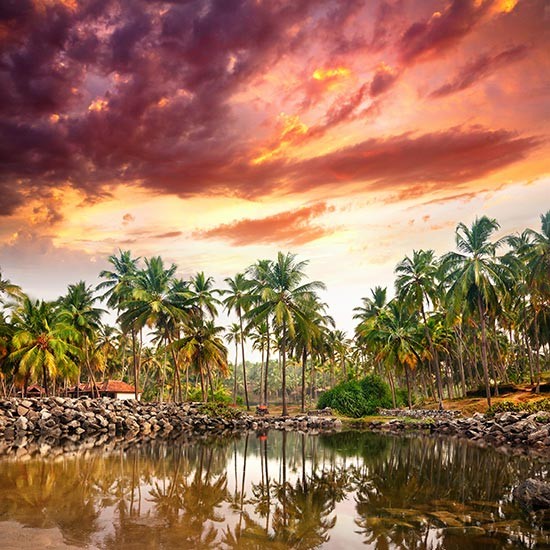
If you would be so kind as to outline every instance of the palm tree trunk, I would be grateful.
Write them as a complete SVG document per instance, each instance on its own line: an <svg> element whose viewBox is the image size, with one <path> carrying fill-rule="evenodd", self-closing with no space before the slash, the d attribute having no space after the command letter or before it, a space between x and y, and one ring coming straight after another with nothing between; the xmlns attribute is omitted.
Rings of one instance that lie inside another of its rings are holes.
<svg viewBox="0 0 550 550"><path fill-rule="evenodd" d="M266 350L266 359L264 373L264 404L267 408L268 404L268 374L270 355L270 337L269 324L269 320L267 317L266 322L267 327L266 334L266 341L267 345Z"/></svg>
<svg viewBox="0 0 550 550"><path fill-rule="evenodd" d="M461 379L462 395L464 399L466 396L466 387L465 374L463 360L463 356L462 343L460 337L457 338L458 348L458 352L459 367ZM456 327L455 332L456 334Z"/></svg>
<svg viewBox="0 0 550 550"><path fill-rule="evenodd" d="M307 351L305 346L302 353L302 370L301 393L301 412L304 413L305 411L305 403L306 373Z"/></svg>
<svg viewBox="0 0 550 550"><path fill-rule="evenodd" d="M392 396L393 409L397 407L396 397L395 386L393 378L391 371L388 370L388 378Z"/></svg>
<svg viewBox="0 0 550 550"><path fill-rule="evenodd" d="M540 393L540 383L541 379L540 366L540 351L539 330L538 315L538 311L539 310L535 309L534 316L534 332L535 348L534 352L535 358L535 364L536 384L535 393Z"/></svg>
<svg viewBox="0 0 550 550"><path fill-rule="evenodd" d="M436 378L437 387L438 395L438 401L439 409L442 410L443 408L443 390L440 371L439 368L439 364L436 360L436 356L434 352L434 348L433 343L429 329L423 303L422 301L421 306L421 310L426 338L427 338L430 352L432 359L432 365Z"/></svg>
<svg viewBox="0 0 550 550"><path fill-rule="evenodd" d="M408 404L409 410L412 410L411 389L409 371L407 364L404 365L405 369L405 372L407 388Z"/></svg>
<svg viewBox="0 0 550 550"><path fill-rule="evenodd" d="M287 321L283 320L283 327L281 347L282 355L282 416L288 416L287 406L286 385L286 322Z"/></svg>
<svg viewBox="0 0 550 550"><path fill-rule="evenodd" d="M238 353L238 342L236 338L235 341L235 361L234 365L233 396L233 404L236 405L237 391L237 375Z"/></svg>
<svg viewBox="0 0 550 550"><path fill-rule="evenodd" d="M133 327L131 332L132 338L133 362L134 386L135 384L135 399L138 400L139 393L138 382L139 382L138 377L137 353L136 348L136 339L135 330Z"/></svg>
<svg viewBox="0 0 550 550"><path fill-rule="evenodd" d="M484 314L484 310L481 297L478 293L478 310L480 317L481 330L482 344L482 363L485 387L488 405L490 408L491 404L491 397L489 377L488 371L487 348L486 330Z"/></svg>
<svg viewBox="0 0 550 550"><path fill-rule="evenodd" d="M240 326L241 340L242 367L243 373L243 382L247 411L250 411L250 407L249 400L247 384L246 371L245 357L244 344L244 333L242 319L242 314L240 308L238 308L238 313Z"/></svg>
<svg viewBox="0 0 550 550"><path fill-rule="evenodd" d="M43 383L46 397L50 396L49 395L48 388L47 371L44 363L42 364L43 378Z"/></svg>

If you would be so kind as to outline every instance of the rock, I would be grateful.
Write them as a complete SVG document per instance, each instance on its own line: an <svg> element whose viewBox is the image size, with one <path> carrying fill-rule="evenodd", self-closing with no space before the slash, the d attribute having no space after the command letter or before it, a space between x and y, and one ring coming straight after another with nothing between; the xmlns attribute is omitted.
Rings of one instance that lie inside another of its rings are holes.
<svg viewBox="0 0 550 550"><path fill-rule="evenodd" d="M530 478L518 485L513 491L513 497L525 511L529 512L540 509L550 509L550 483Z"/></svg>
<svg viewBox="0 0 550 550"><path fill-rule="evenodd" d="M22 405L19 405L17 408L17 414L20 416L25 416L28 412L29 410L30 409Z"/></svg>
<svg viewBox="0 0 550 550"><path fill-rule="evenodd" d="M28 427L28 420L23 416L21 416L16 420L15 424L15 428L17 432L24 431L26 431Z"/></svg>

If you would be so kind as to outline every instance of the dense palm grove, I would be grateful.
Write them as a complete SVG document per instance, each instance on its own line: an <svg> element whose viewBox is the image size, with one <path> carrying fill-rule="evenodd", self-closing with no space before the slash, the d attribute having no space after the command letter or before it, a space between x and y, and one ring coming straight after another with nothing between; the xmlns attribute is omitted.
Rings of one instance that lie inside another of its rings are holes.
<svg viewBox="0 0 550 550"><path fill-rule="evenodd" d="M469 227L460 223L456 229L456 250L437 258L433 250L415 250L395 267L395 297L389 301L387 288L375 287L354 311L357 324L353 339L337 329L318 293L325 288L323 282L307 280L306 263L290 253L281 253L273 260L261 260L227 280L222 290L202 271L187 281L177 277L177 265L166 265L160 257L139 259L126 250L109 257L110 269L100 272L101 282L95 289L83 282L70 285L65 294L52 303L30 298L15 284L0 277L1 314L0 323L0 392L4 395L24 394L31 383L39 383L47 394L62 394L86 381L93 393L99 380L116 378L130 381L146 400L226 400L249 405L282 402L283 414L287 414L289 400L305 408L315 401L318 394L337 383L375 373L388 381L394 405L429 399L439 402L482 389L490 404L491 395L498 395L499 385L527 380L538 391L550 358L550 211L541 216L542 227L495 240L498 222L482 216ZM219 313L225 309L235 320L229 327L218 326ZM262 360L253 364L246 359L248 349L255 349ZM116 313L116 327L105 323L106 308Z"/></svg>

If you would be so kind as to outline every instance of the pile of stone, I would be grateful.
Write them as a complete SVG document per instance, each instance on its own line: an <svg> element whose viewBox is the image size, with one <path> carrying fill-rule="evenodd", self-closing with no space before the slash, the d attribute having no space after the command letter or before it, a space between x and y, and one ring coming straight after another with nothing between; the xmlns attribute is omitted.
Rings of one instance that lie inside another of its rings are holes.
<svg viewBox="0 0 550 550"><path fill-rule="evenodd" d="M143 403L133 400L50 397L46 398L12 399L0 400L0 438L8 441L25 436L46 437L55 440L84 438L90 436L105 435L109 437L131 435L154 437L165 437L172 433L222 433L230 431L260 430L269 428L291 430L331 430L339 426L339 420L327 417L305 416L288 418L274 417L265 417L259 418L244 414L235 414L228 418L209 416L200 412L200 403Z"/></svg>
<svg viewBox="0 0 550 550"><path fill-rule="evenodd" d="M442 419L443 418L453 419L461 416L460 411L451 410L423 409L380 409L378 413L380 416L403 417L419 419L432 418Z"/></svg>
<svg viewBox="0 0 550 550"><path fill-rule="evenodd" d="M395 433L401 433L405 431L418 430L429 431L430 433L451 435L466 438L482 446L489 445L505 449L512 448L522 452L534 451L545 456L550 456L550 413L546 412L531 413L527 412L505 412L496 414L493 418L489 418L479 413L475 413L472 417L449 419L435 419L430 416L416 422L394 419L388 422L374 421L369 423L368 427L376 431Z"/></svg>

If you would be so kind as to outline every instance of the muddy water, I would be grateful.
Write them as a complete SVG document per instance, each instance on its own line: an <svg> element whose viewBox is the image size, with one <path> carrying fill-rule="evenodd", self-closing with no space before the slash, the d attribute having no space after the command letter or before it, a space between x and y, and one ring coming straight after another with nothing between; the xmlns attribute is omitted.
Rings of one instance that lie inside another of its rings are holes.
<svg viewBox="0 0 550 550"><path fill-rule="evenodd" d="M396 437L354 432L315 436L270 431L267 436L252 433L236 439L217 439L181 444L156 443L108 453L93 451L50 459L46 456L28 459L8 458L0 459L0 549L84 548L119 549L203 548L284 549L420 548L425 549L514 548L550 548L549 516L526 517L511 500L511 489L527 477L549 479L549 464L524 457L509 457L492 450L477 448L463 441L417 437Z"/></svg>

